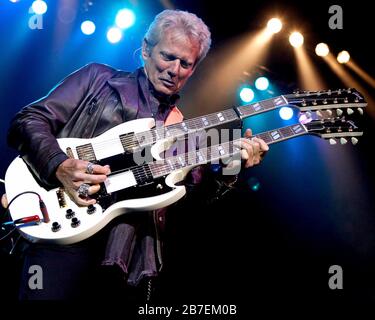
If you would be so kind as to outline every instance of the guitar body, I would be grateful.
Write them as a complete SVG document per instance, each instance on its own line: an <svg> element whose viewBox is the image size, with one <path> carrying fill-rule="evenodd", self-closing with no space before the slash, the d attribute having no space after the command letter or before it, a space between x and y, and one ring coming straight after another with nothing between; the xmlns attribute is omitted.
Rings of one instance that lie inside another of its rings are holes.
<svg viewBox="0 0 375 320"><path fill-rule="evenodd" d="M6 192L9 202L20 193L30 191L38 193L45 204L49 214L50 222L44 222L39 205L39 200L36 194L24 194L14 200L10 207L10 212L12 220L35 215L40 216L41 224L31 223L18 226L20 233L31 242L61 244L65 245L78 242L91 236L100 230L112 220L120 215L135 211L148 211L165 207L175 202L184 196L186 191L184 186L176 186L175 183L182 181L191 168L186 168L174 171L165 177L149 181L140 181L130 170L115 170L110 163L119 163L122 156L126 161L128 157L124 152L119 141L116 137L127 132L143 131L153 126L153 119L139 119L122 124L111 129L98 137L91 139L83 139L69 138L57 139L62 150L69 150L70 156L79 159L75 146L90 144L94 146L107 145L104 141L113 140L112 146L101 149L95 149L96 163L111 165L112 173L106 186L103 184L96 203L93 207L80 207L72 201L62 188L57 188L49 190L43 187L35 178L22 158L18 157L8 167L5 178L5 184Z"/></svg>

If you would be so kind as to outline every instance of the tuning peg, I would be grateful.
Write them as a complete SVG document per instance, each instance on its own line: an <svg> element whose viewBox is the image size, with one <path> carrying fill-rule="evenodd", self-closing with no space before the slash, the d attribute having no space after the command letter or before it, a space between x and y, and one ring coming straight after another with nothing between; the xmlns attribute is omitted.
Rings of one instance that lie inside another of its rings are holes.
<svg viewBox="0 0 375 320"><path fill-rule="evenodd" d="M330 145L334 145L338 143L337 142L334 138L330 138L329 141Z"/></svg>
<svg viewBox="0 0 375 320"><path fill-rule="evenodd" d="M306 100L304 98L302 101L302 106L305 106L303 107L307 106Z"/></svg>
<svg viewBox="0 0 375 320"><path fill-rule="evenodd" d="M341 139L340 137L340 143L343 145L347 143L347 139L346 139L342 137Z"/></svg>
<svg viewBox="0 0 375 320"><path fill-rule="evenodd" d="M344 99L344 103L348 103L348 98L346 96Z"/></svg>
<svg viewBox="0 0 375 320"><path fill-rule="evenodd" d="M349 108L347 110L348 115L350 115L354 113L353 109Z"/></svg>
<svg viewBox="0 0 375 320"><path fill-rule="evenodd" d="M359 101L358 97L356 97L354 101L354 102L358 103Z"/></svg>
<svg viewBox="0 0 375 320"><path fill-rule="evenodd" d="M323 104L327 104L327 99L324 99L323 102Z"/></svg>
<svg viewBox="0 0 375 320"><path fill-rule="evenodd" d="M317 104L316 100L313 100L312 104L314 105L318 105Z"/></svg>
<svg viewBox="0 0 375 320"><path fill-rule="evenodd" d="M336 98L334 98L333 103L336 104L338 103L338 99Z"/></svg>
<svg viewBox="0 0 375 320"><path fill-rule="evenodd" d="M341 116L343 113L342 109L337 109L336 112L338 116Z"/></svg>
<svg viewBox="0 0 375 320"><path fill-rule="evenodd" d="M338 89L338 93L337 91L338 95L340 95L342 94L342 89Z"/></svg>
<svg viewBox="0 0 375 320"><path fill-rule="evenodd" d="M357 109L361 116L362 115L363 115L364 112L362 108L359 108Z"/></svg>
<svg viewBox="0 0 375 320"><path fill-rule="evenodd" d="M330 88L327 92L328 95L331 95L332 93L331 89Z"/></svg>
<svg viewBox="0 0 375 320"><path fill-rule="evenodd" d="M351 141L353 145L356 145L358 143L358 139L354 137L351 137Z"/></svg>

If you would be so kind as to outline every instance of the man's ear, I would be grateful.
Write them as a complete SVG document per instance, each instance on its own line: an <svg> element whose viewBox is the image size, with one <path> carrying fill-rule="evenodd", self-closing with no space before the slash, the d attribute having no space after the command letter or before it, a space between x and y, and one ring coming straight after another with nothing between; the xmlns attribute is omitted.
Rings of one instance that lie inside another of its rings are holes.
<svg viewBox="0 0 375 320"><path fill-rule="evenodd" d="M145 39L144 38L142 45L142 57L145 62L150 56L151 50Z"/></svg>

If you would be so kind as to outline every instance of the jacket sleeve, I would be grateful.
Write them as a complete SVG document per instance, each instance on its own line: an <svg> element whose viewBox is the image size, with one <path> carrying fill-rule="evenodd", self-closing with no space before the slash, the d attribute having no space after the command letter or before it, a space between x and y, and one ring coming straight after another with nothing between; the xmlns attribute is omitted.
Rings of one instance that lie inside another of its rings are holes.
<svg viewBox="0 0 375 320"><path fill-rule="evenodd" d="M89 64L69 75L56 86L44 97L30 104L17 113L11 122L8 134L8 144L19 151L22 157L40 181L50 187L58 186L59 182L55 176L55 172L59 164L68 158L66 154L61 150L57 142L56 137L59 132L71 116L89 90L91 78L93 80L95 69L95 64Z"/></svg>

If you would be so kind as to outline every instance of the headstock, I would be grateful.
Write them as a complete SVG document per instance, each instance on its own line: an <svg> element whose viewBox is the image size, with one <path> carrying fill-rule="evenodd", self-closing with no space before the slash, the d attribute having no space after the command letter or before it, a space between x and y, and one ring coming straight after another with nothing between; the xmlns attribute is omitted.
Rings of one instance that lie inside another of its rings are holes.
<svg viewBox="0 0 375 320"><path fill-rule="evenodd" d="M361 127L353 120L347 119L344 117L334 117L336 118L331 118L316 120L311 120L304 123L302 122L310 134L313 134L325 139L329 140L330 144L337 144L337 140L342 144L346 144L349 138L354 146L358 141L358 137L363 135L363 131Z"/></svg>
<svg viewBox="0 0 375 320"><path fill-rule="evenodd" d="M292 94L286 95L284 96L292 106L298 107L300 111L307 112L316 111L319 117L322 111L326 111L330 117L340 117L344 115L348 115L350 116L355 114L362 115L364 114L364 108L368 105L363 97L356 89L350 88L348 89L344 89L320 91L298 91ZM321 118L328 117L326 115Z"/></svg>

